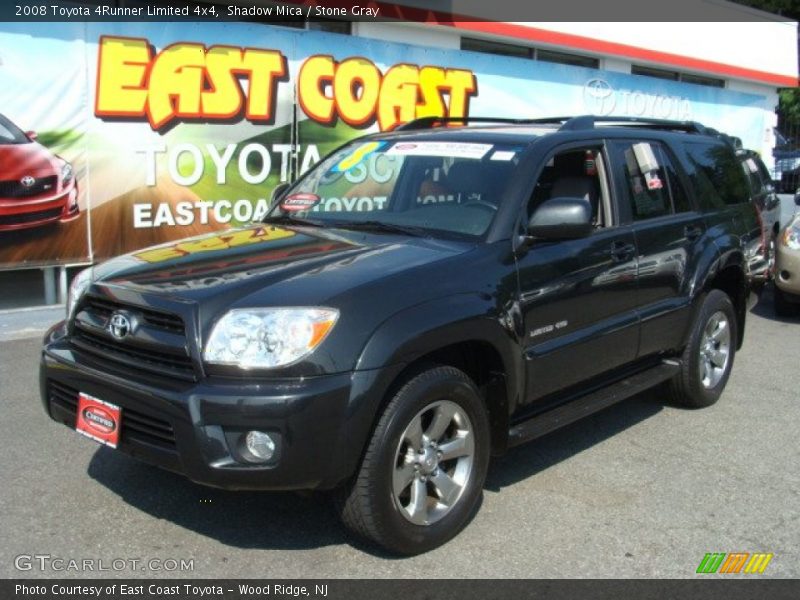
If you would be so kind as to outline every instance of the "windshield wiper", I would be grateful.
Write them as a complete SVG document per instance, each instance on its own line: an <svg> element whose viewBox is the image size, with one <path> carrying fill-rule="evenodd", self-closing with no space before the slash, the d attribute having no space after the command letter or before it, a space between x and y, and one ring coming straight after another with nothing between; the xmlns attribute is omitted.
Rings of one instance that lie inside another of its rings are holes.
<svg viewBox="0 0 800 600"><path fill-rule="evenodd" d="M325 225L323 222L294 216L286 214L282 214L278 215L268 216L264 218L262 222L265 223L284 224L317 227L324 227Z"/></svg>
<svg viewBox="0 0 800 600"><path fill-rule="evenodd" d="M382 222L374 220L369 220L365 221L334 221L330 223L332 227L355 230L371 231L381 233L396 233L416 237L429 237L430 233L424 228Z"/></svg>

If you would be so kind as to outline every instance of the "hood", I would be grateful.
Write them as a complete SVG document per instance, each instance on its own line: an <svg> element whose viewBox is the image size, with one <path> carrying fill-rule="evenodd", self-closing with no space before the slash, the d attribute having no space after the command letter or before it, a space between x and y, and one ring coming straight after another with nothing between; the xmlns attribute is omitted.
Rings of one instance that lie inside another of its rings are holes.
<svg viewBox="0 0 800 600"><path fill-rule="evenodd" d="M17 180L28 175L35 177L58 175L61 161L42 145L33 142L21 144L0 144L0 181Z"/></svg>
<svg viewBox="0 0 800 600"><path fill-rule="evenodd" d="M138 251L106 262L95 268L95 280L112 287L120 286L140 293L167 296L180 301L198 302L213 312L215 306L233 307L237 305L320 305L344 292L459 253L469 248L466 244L397 236L304 227L279 227L271 225L254 225L220 233L195 237Z"/></svg>

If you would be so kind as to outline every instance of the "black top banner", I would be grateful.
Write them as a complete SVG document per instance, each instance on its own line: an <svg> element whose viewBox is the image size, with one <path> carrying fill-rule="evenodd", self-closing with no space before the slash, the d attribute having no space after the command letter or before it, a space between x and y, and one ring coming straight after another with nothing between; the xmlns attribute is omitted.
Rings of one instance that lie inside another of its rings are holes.
<svg viewBox="0 0 800 600"><path fill-rule="evenodd" d="M381 598L456 600L556 599L565 598L585 600L617 600L621 598L634 598L638 600L702 599L749 600L760 598L775 600L795 600L800 594L800 580L669 580L665 581L627 580L425 580L222 580L200 579L196 580L7 580L0 582L0 597L7 599L22 599L49 600L55 599L144 600L168 598L174 600L196 600L209 598L215 600L308 598L315 600L374 600Z"/></svg>
<svg viewBox="0 0 800 600"><path fill-rule="evenodd" d="M743 4L705 0L606 0L591 2L584 0L561 0L557 2L520 2L516 0L494 0L490 3L477 0L404 0L400 2L365 0L287 0L272 2L268 0L188 1L93 0L81 1L53 0L21 0L0 5L0 21L48 21L217 21L246 20L287 23L320 20L375 21L405 21L437 23L480 21L514 22L518 21L647 22L670 21L703 22L792 21L791 13L775 14L753 9Z"/></svg>

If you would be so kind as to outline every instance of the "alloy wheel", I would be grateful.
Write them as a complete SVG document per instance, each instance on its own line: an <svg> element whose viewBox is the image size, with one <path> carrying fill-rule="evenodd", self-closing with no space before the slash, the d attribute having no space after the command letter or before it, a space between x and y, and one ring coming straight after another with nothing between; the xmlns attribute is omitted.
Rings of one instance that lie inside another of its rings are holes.
<svg viewBox="0 0 800 600"><path fill-rule="evenodd" d="M709 319L704 329L700 343L699 362L700 375L703 386L707 389L712 389L720 382L726 371L730 358L730 349L731 339L730 324L725 314L721 311L716 311Z"/></svg>
<svg viewBox="0 0 800 600"><path fill-rule="evenodd" d="M475 455L474 431L471 421L463 408L454 402L447 400L441 400L429 404L412 419L404 430L396 451L392 481L393 485L393 498L402 515L409 521L417 525L427 526L437 522L449 513L462 496L472 476Z"/></svg>

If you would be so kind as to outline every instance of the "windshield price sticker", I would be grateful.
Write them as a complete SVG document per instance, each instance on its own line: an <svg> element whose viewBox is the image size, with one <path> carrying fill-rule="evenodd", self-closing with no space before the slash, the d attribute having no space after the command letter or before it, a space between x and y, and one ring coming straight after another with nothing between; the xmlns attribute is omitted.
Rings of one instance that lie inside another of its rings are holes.
<svg viewBox="0 0 800 600"><path fill-rule="evenodd" d="M399 142L394 144L385 154L390 155L417 156L434 156L463 158L480 160L493 148L493 144L462 143L448 142Z"/></svg>

